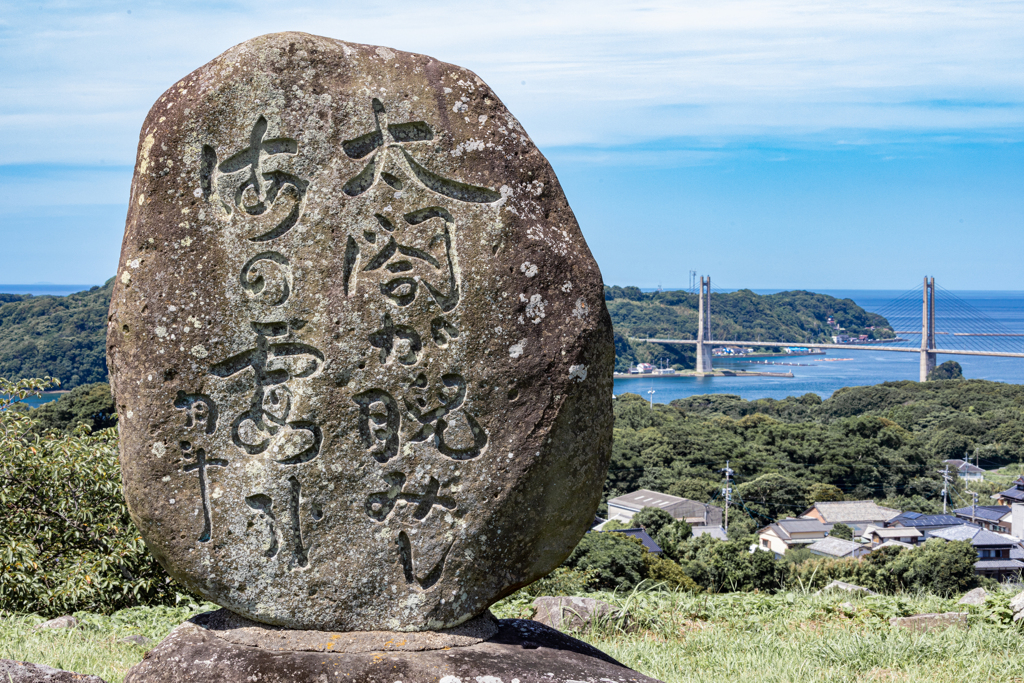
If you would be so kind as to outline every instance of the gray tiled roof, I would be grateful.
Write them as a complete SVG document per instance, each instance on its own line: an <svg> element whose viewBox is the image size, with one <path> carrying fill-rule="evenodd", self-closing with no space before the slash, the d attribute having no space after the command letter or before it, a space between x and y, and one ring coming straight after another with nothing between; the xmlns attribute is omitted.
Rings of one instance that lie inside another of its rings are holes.
<svg viewBox="0 0 1024 683"><path fill-rule="evenodd" d="M981 530L980 527L972 525L961 525L929 532L930 537L936 537L951 541L972 540L977 532Z"/></svg>
<svg viewBox="0 0 1024 683"><path fill-rule="evenodd" d="M842 501L816 502L814 505L826 523L873 522L881 522L886 521L900 514L900 510L880 506L872 500L862 501Z"/></svg>
<svg viewBox="0 0 1024 683"><path fill-rule="evenodd" d="M901 516L888 522L890 524L911 528L924 527L939 527L948 526L971 525L967 521L953 515L920 515L913 519L907 518L902 515Z"/></svg>
<svg viewBox="0 0 1024 683"><path fill-rule="evenodd" d="M973 546L979 547L998 546L1014 546L1014 541L1008 538L973 525L964 525L930 532L930 536L942 538L949 541L958 540L970 540Z"/></svg>
<svg viewBox="0 0 1024 683"><path fill-rule="evenodd" d="M1018 489L1015 486L1003 491L999 495L1002 497L1009 498L1013 500L1020 501L1024 501L1024 490Z"/></svg>
<svg viewBox="0 0 1024 683"><path fill-rule="evenodd" d="M959 473L984 474L986 471L981 468L959 459L949 459L942 462L956 468Z"/></svg>
<svg viewBox="0 0 1024 683"><path fill-rule="evenodd" d="M996 569L1000 569L1019 570L1024 569L1024 562L1013 560L1001 559L1003 560L982 560L978 561L974 564L975 570Z"/></svg>
<svg viewBox="0 0 1024 683"><path fill-rule="evenodd" d="M781 527L788 533L797 533L826 532L831 529L831 524L824 524L816 519L806 519L789 518L778 520L775 525Z"/></svg>
<svg viewBox="0 0 1024 683"><path fill-rule="evenodd" d="M976 519L983 519L994 522L999 520L1012 510L1007 506L977 506L976 511L972 506L968 506L954 510L956 514L966 517L972 517Z"/></svg>
<svg viewBox="0 0 1024 683"><path fill-rule="evenodd" d="M851 555L857 550L865 547L860 544L840 538L826 537L806 546L808 550L837 557L845 557Z"/></svg>

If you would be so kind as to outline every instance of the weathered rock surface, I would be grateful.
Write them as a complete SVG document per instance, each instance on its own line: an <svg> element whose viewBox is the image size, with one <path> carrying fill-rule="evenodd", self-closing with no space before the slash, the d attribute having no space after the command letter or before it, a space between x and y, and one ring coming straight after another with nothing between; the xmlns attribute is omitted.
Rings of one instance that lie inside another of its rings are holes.
<svg viewBox="0 0 1024 683"><path fill-rule="evenodd" d="M78 621L74 616L64 615L46 621L36 627L36 630L47 629L74 628L78 626Z"/></svg>
<svg viewBox="0 0 1024 683"><path fill-rule="evenodd" d="M124 683L246 683L257 680L261 683L293 683L297 681L357 681L361 683L514 683L566 683L571 682L658 683L628 668L593 647L536 622L525 620L500 620L498 634L486 642L464 647L415 652L332 653L312 652L281 652L229 643L195 623L187 622L177 628L139 664L129 670Z"/></svg>
<svg viewBox="0 0 1024 683"><path fill-rule="evenodd" d="M397 632L371 631L328 632L313 630L296 630L264 625L246 619L224 609L214 612L197 615L192 621L221 639L235 644L277 651L296 651L344 653L433 650L472 645L489 639L498 632L497 620L488 612L446 631Z"/></svg>
<svg viewBox="0 0 1024 683"><path fill-rule="evenodd" d="M1010 602L1010 607L1013 612L1013 621L1015 622L1024 619L1024 590L1013 597Z"/></svg>
<svg viewBox="0 0 1024 683"><path fill-rule="evenodd" d="M102 678L92 675L86 675L53 668L43 665L4 659L0 659L0 680L4 683L105 683Z"/></svg>
<svg viewBox="0 0 1024 683"><path fill-rule="evenodd" d="M864 587L846 582L835 580L816 592L819 594L823 594L833 590L841 590L849 592L859 592L868 595L876 595L876 592Z"/></svg>
<svg viewBox="0 0 1024 683"><path fill-rule="evenodd" d="M535 610L533 620L561 631L579 631L588 629L595 625L602 624L612 621L626 621L626 616L621 614L618 609L606 602L592 598L572 597L551 597L546 596L536 598L532 603Z"/></svg>
<svg viewBox="0 0 1024 683"><path fill-rule="evenodd" d="M492 90L471 72L429 57L293 32L250 39L180 80L156 102L143 125L108 332L108 362L118 409L125 498L148 547L171 575L202 596L259 622L295 628L335 630L437 630L458 625L561 563L593 521L610 452L613 343L600 275L551 167Z"/></svg>
<svg viewBox="0 0 1024 683"><path fill-rule="evenodd" d="M890 619L891 625L905 628L916 631L927 631L957 627L967 627L968 612L949 612L947 613L934 613L922 614L905 617L895 617Z"/></svg>
<svg viewBox="0 0 1024 683"><path fill-rule="evenodd" d="M957 604L972 605L982 605L986 602L987 593L984 588L979 587L968 592L958 600Z"/></svg>

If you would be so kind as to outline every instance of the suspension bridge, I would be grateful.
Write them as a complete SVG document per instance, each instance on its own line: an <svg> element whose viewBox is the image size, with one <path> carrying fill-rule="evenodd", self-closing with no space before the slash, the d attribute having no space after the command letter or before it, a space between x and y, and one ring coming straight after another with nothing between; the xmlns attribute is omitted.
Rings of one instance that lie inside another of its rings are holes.
<svg viewBox="0 0 1024 683"><path fill-rule="evenodd" d="M925 277L922 288L905 292L876 312L888 320L896 337L866 341L856 340L844 343L817 343L808 341L720 340L712 337L711 278L701 276L698 310L698 331L695 339L629 338L633 341L661 344L696 345L696 371L699 376L713 373L711 348L727 346L762 347L798 347L812 349L832 349L911 353L920 354L920 381L924 382L935 368L937 355L986 356L1024 358L1024 334L1014 332L947 290L936 286L934 277Z"/></svg>

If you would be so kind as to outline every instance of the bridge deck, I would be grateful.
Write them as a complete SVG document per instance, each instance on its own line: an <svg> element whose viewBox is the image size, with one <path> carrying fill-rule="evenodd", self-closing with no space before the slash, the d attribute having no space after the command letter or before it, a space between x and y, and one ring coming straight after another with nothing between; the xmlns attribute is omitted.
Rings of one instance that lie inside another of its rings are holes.
<svg viewBox="0 0 1024 683"><path fill-rule="evenodd" d="M720 341L716 340L702 342L707 346L793 347L829 349L883 351L889 352L922 353L920 348L884 346L872 344L831 344L792 342L736 341ZM953 355L1009 357L1014 358L1024 358L1024 353L979 351L936 348L928 349L929 353ZM630 341L666 344L698 344L697 340L669 339L637 338L630 337Z"/></svg>

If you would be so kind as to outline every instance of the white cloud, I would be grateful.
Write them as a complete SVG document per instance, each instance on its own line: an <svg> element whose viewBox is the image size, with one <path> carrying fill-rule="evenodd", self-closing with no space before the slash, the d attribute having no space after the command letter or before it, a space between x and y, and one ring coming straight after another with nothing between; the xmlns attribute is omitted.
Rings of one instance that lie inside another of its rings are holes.
<svg viewBox="0 0 1024 683"><path fill-rule="evenodd" d="M878 131L1020 131L1024 124L1024 6L1017 1L864 3L783 0L765 3L748 0L624 3L607 1L488 4L476 2L278 3L254 0L238 5L185 2L144 6L134 3L6 4L0 30L0 54L6 67L0 77L0 123L6 132L0 162L132 163L139 126L149 106L167 86L237 42L270 31L299 30L419 52L474 69L497 91L541 145L615 145L671 137L808 136L836 129Z"/></svg>

